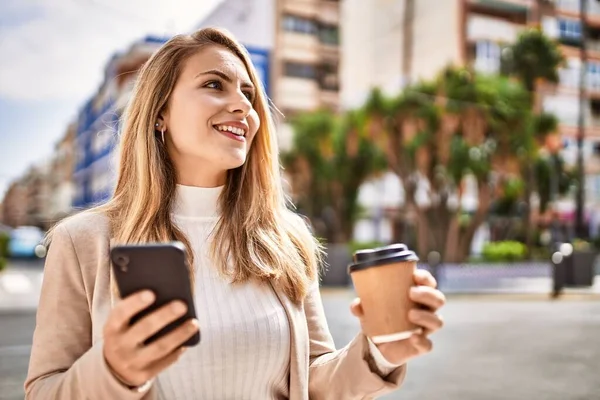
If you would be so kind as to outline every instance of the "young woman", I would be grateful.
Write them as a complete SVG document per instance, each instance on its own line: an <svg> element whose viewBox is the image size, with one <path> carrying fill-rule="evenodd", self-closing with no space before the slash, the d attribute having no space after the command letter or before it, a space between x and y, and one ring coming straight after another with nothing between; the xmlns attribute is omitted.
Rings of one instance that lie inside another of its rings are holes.
<svg viewBox="0 0 600 400"><path fill-rule="evenodd" d="M436 312L445 301L430 273L417 272L411 298L421 306L410 311L410 318L425 330L407 340L375 345L361 332L344 349L336 350L325 319L318 286L320 248L302 219L288 209L280 180L276 139L268 104L246 51L226 31L208 29L172 38L143 66L124 120L120 150L119 176L113 198L106 204L61 222L54 230L47 258L28 375L25 385L27 399L359 399L375 397L398 388L404 376L407 361L432 349L428 335L443 325ZM121 300L115 295L108 252L113 244L171 241L176 239L186 244L199 320L190 321L153 344L143 345L144 340L186 311L182 303L169 304L129 327L129 319L154 301L152 292L139 292ZM200 328L203 338L199 345L182 351L178 346ZM358 299L350 306L358 318L363 314Z"/></svg>

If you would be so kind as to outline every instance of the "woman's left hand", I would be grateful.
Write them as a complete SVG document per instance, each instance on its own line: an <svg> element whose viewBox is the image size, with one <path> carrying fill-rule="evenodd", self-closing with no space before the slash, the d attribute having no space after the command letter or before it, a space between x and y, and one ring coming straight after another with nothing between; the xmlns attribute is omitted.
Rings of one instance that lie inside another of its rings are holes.
<svg viewBox="0 0 600 400"><path fill-rule="evenodd" d="M413 334L409 339L386 343L376 345L384 357L391 363L398 365L402 365L411 359L430 352L432 348L432 343L428 336L432 333L439 330L443 325L443 318L436 313L446 302L444 294L440 291L436 289L437 283L435 279L428 271L417 269L414 274L415 286L410 289L410 298L414 301L416 306L409 311L409 320L422 328L422 333L418 334ZM351 305L351 312L361 320L363 314L360 299L356 298Z"/></svg>

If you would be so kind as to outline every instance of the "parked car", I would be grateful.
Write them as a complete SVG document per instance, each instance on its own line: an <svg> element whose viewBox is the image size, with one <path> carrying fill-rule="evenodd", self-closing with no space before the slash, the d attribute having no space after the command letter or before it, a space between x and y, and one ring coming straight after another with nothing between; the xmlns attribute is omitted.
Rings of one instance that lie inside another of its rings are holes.
<svg viewBox="0 0 600 400"><path fill-rule="evenodd" d="M22 226L14 229L10 232L9 251L10 257L21 258L43 258L46 254L46 249L43 244L44 234L43 230L34 226Z"/></svg>

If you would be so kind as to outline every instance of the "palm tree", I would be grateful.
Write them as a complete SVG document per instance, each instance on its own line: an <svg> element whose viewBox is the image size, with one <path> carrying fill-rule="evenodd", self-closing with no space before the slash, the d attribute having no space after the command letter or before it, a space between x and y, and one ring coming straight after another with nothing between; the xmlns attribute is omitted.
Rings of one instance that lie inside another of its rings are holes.
<svg viewBox="0 0 600 400"><path fill-rule="evenodd" d="M524 86L530 94L530 105L535 115L539 115L540 122L542 118L540 99L536 95L536 84L543 82L557 83L559 79L558 71L565 61L558 45L544 34L539 28L532 28L522 32L515 43L505 49L503 54L502 71L506 74L516 77ZM539 148L533 141L530 146L525 146L522 161L522 166L525 171L525 234L526 246L530 251L533 239L531 227L531 198L534 181L533 161ZM547 129L549 125L537 124L540 129L535 132L537 139L551 132Z"/></svg>
<svg viewBox="0 0 600 400"><path fill-rule="evenodd" d="M474 74L465 69L446 68L435 81L423 82L409 86L396 98L388 99L375 90L364 108L368 116L367 127L372 137L384 149L389 166L400 178L404 187L407 211L416 215L417 247L419 254L423 257L433 250L440 251L446 261L462 261L468 256L472 239L476 231L487 215L492 197L492 172L496 166L509 166L517 147L531 135L528 96L522 85L504 78ZM476 182L478 202L475 211L467 213L459 206L467 192L465 184L468 179Z"/></svg>
<svg viewBox="0 0 600 400"><path fill-rule="evenodd" d="M282 155L282 162L290 177L296 203L300 212L308 216L319 234L330 243L344 243L351 240L355 223L361 216L358 200L358 192L361 185L373 175L385 169L386 163L381 151L370 141L367 135L365 114L360 111L350 111L342 116L337 116L327 110L301 114L291 122L294 128L294 143L291 151Z"/></svg>

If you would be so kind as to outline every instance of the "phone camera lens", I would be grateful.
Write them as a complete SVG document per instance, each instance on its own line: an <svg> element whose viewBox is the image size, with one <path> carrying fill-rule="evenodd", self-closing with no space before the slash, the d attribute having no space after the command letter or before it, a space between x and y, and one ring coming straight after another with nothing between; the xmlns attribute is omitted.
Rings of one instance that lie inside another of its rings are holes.
<svg viewBox="0 0 600 400"><path fill-rule="evenodd" d="M129 258L127 256L123 255L118 255L120 256L117 256L116 262L122 272L127 272L127 266L129 262Z"/></svg>

